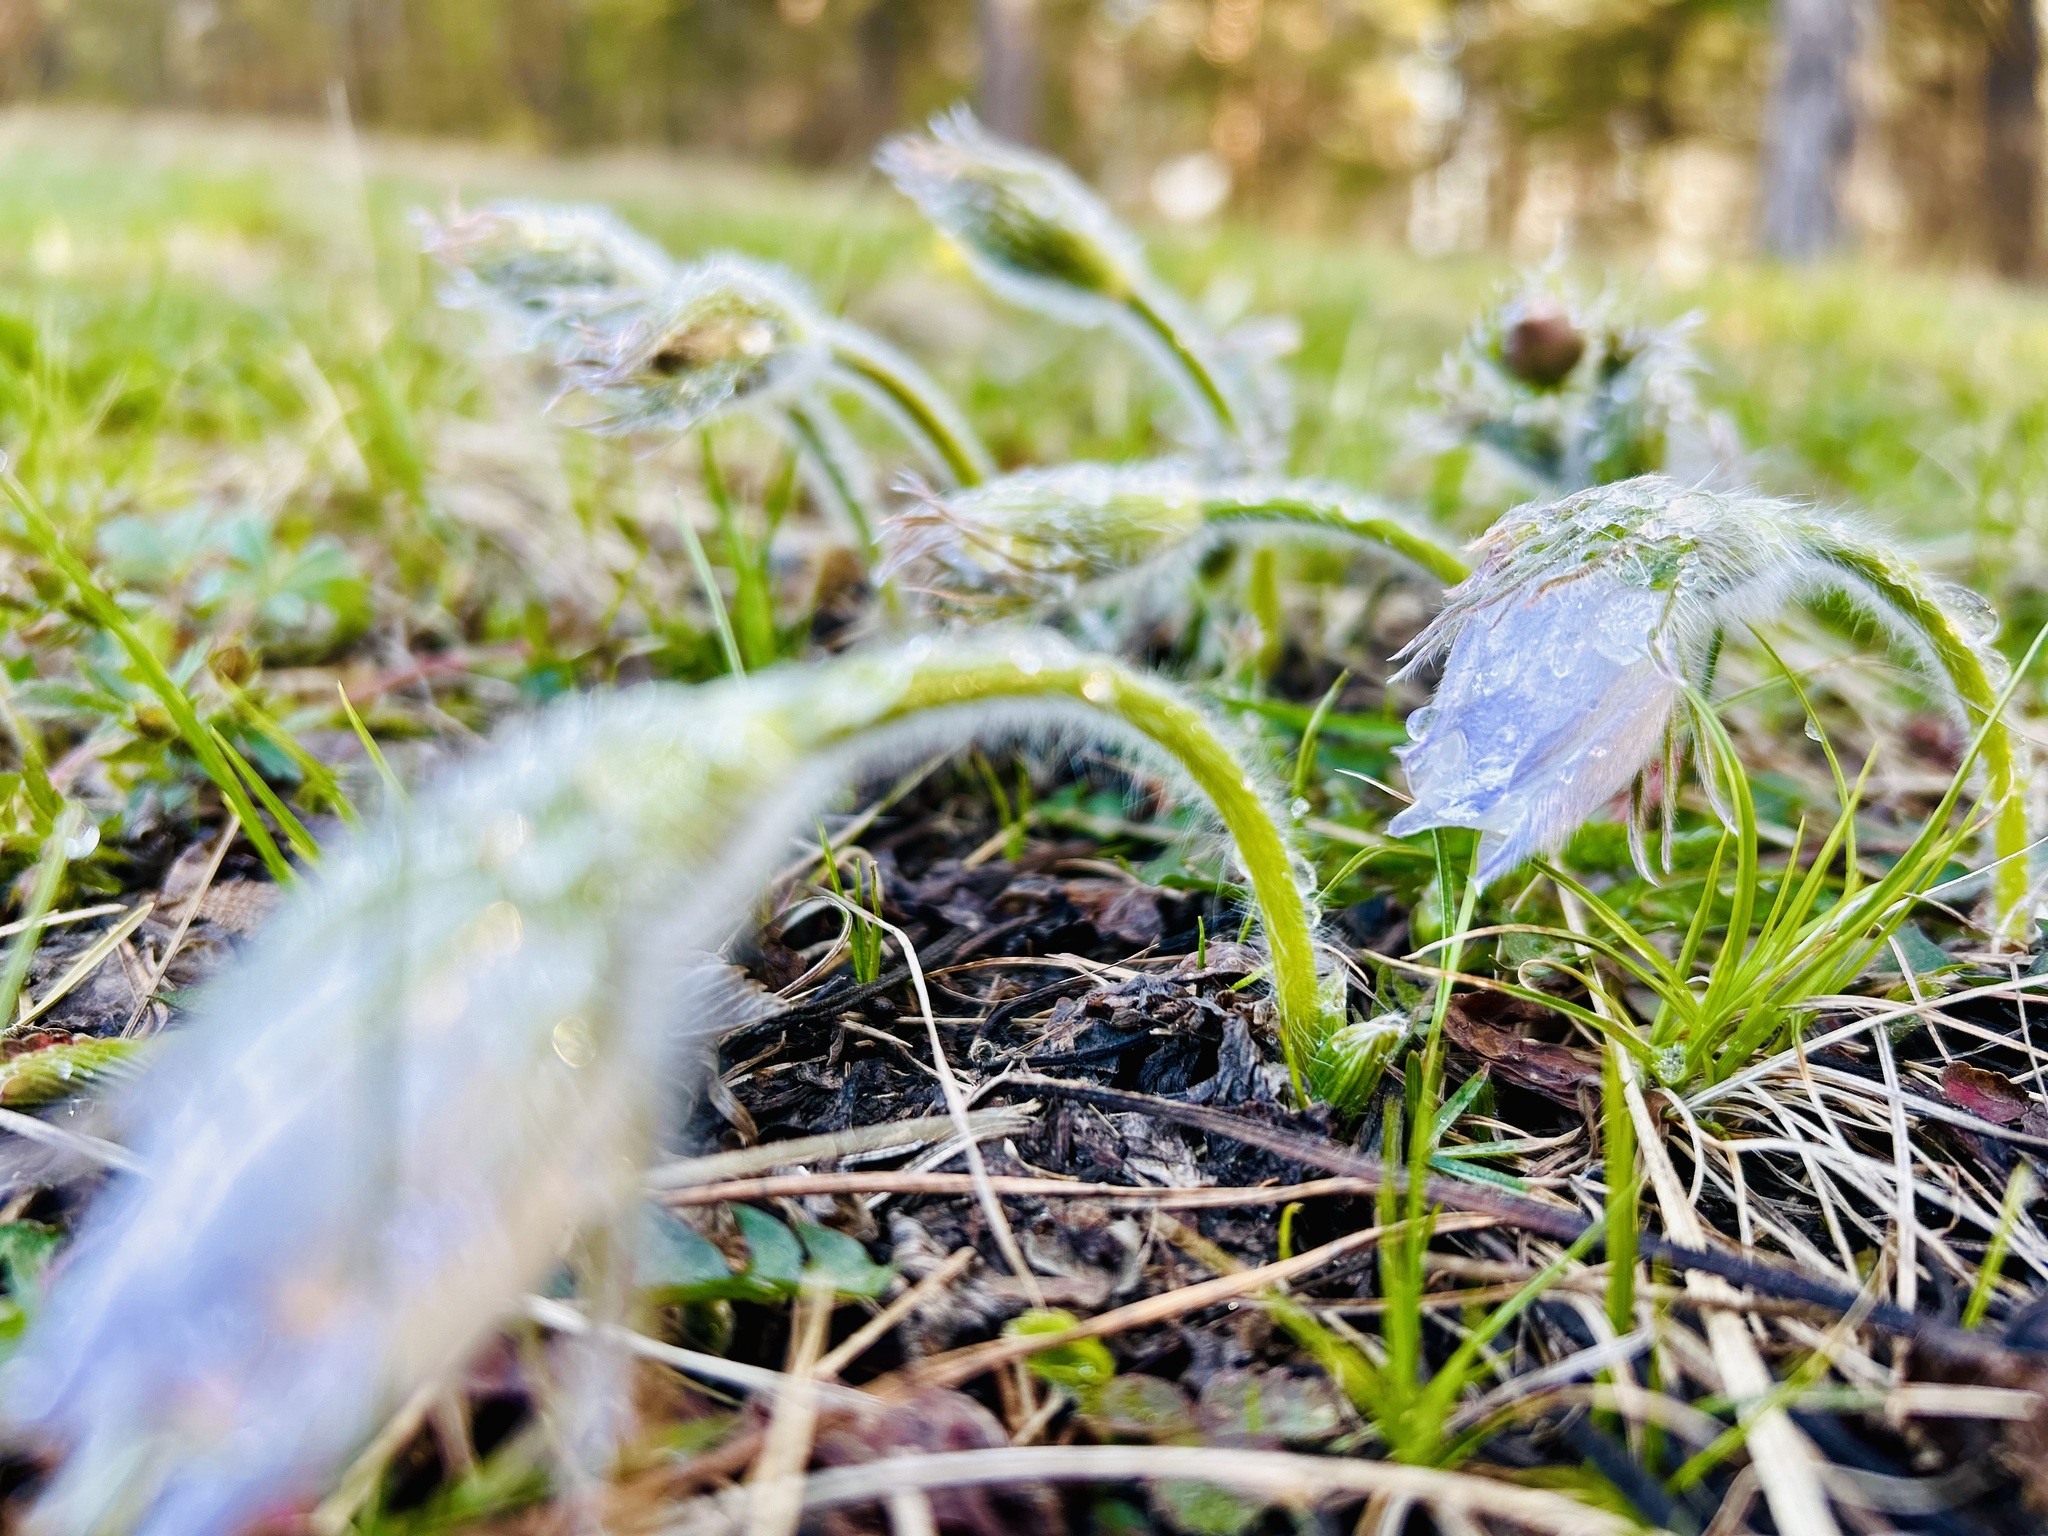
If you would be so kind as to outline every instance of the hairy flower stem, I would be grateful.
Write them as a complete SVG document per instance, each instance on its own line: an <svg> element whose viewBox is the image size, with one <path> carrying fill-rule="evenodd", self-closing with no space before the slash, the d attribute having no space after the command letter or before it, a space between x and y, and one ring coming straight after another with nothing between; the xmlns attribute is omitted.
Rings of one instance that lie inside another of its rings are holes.
<svg viewBox="0 0 2048 1536"><path fill-rule="evenodd" d="M1074 700L1116 720L1169 755L1211 803L1234 842L1264 923L1282 1044L1297 1093L1306 1099L1308 1064L1327 1032L1315 967L1310 906L1298 882L1276 812L1245 767L1197 708L1151 676L1104 657L1087 657L1068 667L1036 667L997 657L969 670L949 668L915 679L897 707L901 715L948 705L1014 698Z"/></svg>
<svg viewBox="0 0 2048 1536"><path fill-rule="evenodd" d="M1321 497L1300 495L1250 496L1211 495L1202 503L1202 519L1210 524L1269 523L1303 526L1335 532L1390 549L1446 583L1455 584L1471 574L1469 565L1455 552L1442 546L1428 535L1391 517L1374 514L1339 496Z"/></svg>
<svg viewBox="0 0 2048 1536"><path fill-rule="evenodd" d="M1121 302L1143 332L1158 342L1224 438L1241 442L1246 438L1246 428L1201 351L1157 304L1140 291L1134 290L1122 296Z"/></svg>
<svg viewBox="0 0 2048 1536"><path fill-rule="evenodd" d="M875 547L875 520L856 469L848 460L843 430L837 421L827 419L828 407L819 402L797 402L787 407L784 414L796 443L810 456L860 541L864 554L871 555Z"/></svg>
<svg viewBox="0 0 2048 1536"><path fill-rule="evenodd" d="M936 384L911 361L878 338L853 326L837 325L830 332L832 359L838 369L882 398L961 487L977 485L994 473L994 464L985 446Z"/></svg>
<svg viewBox="0 0 2048 1536"><path fill-rule="evenodd" d="M2000 713L2000 689L1983 650L1960 628L1953 612L1938 600L1922 572L1880 547L1865 547L1842 537L1838 528L1818 524L1800 531L1818 557L1878 594L1916 638L1923 641L1976 728L1990 722L1982 745L1986 802L1991 818L1991 845L1995 864L1991 880L1992 933L1999 943L2024 946L2029 937L2029 828L2025 796L2025 761L2019 735Z"/></svg>
<svg viewBox="0 0 2048 1536"><path fill-rule="evenodd" d="M39 1495L38 1529L60 1536L117 1530L172 1536L235 1530L328 1479L421 1384L447 1376L581 1238L613 1230L687 1085L703 1079L706 1044L758 1006L717 955L819 801L856 774L982 734L1094 726L1162 758L1216 807L1264 915L1285 1046L1300 1082L1321 1028L1308 896L1267 794L1197 708L1165 684L1040 631L941 636L686 690L651 687L569 700L517 726L378 826L333 848L119 1107L125 1143L150 1177L114 1181L95 1202L0 1386L9 1424L65 1449L65 1465Z"/></svg>

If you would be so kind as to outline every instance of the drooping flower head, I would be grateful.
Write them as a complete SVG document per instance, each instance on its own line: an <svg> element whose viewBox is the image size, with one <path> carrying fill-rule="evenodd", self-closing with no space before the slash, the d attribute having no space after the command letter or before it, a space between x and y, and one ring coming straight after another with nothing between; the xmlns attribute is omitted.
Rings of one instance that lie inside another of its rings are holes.
<svg viewBox="0 0 2048 1536"><path fill-rule="evenodd" d="M1115 325L1140 347L1178 389L1216 447L1261 467L1277 460L1291 421L1292 399L1272 364L1276 330L1255 326L1218 338L1149 267L1141 242L1081 180L1056 160L991 136L964 106L932 119L928 133L900 135L885 142L875 158L880 168L962 252L979 277L999 296L1070 325Z"/></svg>
<svg viewBox="0 0 2048 1536"><path fill-rule="evenodd" d="M1022 305L1086 322L1099 317L1075 309L1089 300L1119 305L1154 284L1140 244L1091 190L1058 161L994 137L963 107L933 119L927 134L902 134L883 143L875 163L958 246L992 288Z"/></svg>
<svg viewBox="0 0 2048 1536"><path fill-rule="evenodd" d="M1698 318L1692 315L1660 327L1627 322L1611 300L1581 304L1553 283L1538 279L1482 318L1444 364L1436 384L1443 418L1454 434L1497 451L1534 479L1563 492L1666 469L1674 429L1703 427L1705 420L1694 383L1701 365L1688 340Z"/></svg>
<svg viewBox="0 0 2048 1536"><path fill-rule="evenodd" d="M1177 460L1117 465L1079 463L1009 475L966 491L925 495L920 504L893 517L884 527L885 573L903 574L944 606L987 612L1070 602L1086 587L1115 580L1176 551L1192 551L1225 525L1254 523L1375 543L1451 580L1464 570L1456 555L1370 497L1332 483L1278 477L1209 475Z"/></svg>
<svg viewBox="0 0 2048 1536"><path fill-rule="evenodd" d="M636 312L599 355L579 363L571 375L599 412L586 426L602 432L683 431L732 406L756 406L791 399L817 383L832 361L830 323L796 279L769 266L734 256L717 256L686 268Z"/></svg>
<svg viewBox="0 0 2048 1536"><path fill-rule="evenodd" d="M1442 612L1404 653L1409 671L1444 656L1437 695L1409 719L1410 743L1399 750L1415 800L1390 826L1398 835L1454 825L1482 832L1480 880L1490 883L1535 854L1554 851L1578 826L1629 785L1662 743L1675 751L1672 714L1688 683L1699 684L1711 649L1725 628L1770 615L1804 593L1837 591L1876 620L1973 709L1982 707L1997 664L1983 648L1982 605L1928 579L1905 557L1856 523L1784 501L1688 489L1662 476L1645 476L1513 510L1483 536L1481 569L1449 594Z"/></svg>
<svg viewBox="0 0 2048 1536"><path fill-rule="evenodd" d="M602 208L507 200L438 220L421 218L423 248L450 273L442 300L454 307L482 308L508 323L515 346L579 351L590 346L607 323L650 299L673 280L676 266L662 249Z"/></svg>
<svg viewBox="0 0 2048 1536"><path fill-rule="evenodd" d="M1144 563L1163 549L1196 538L1202 527L1203 492L1195 475L1175 465L1116 465L1076 463L1004 476L967 491L928 495L884 524L882 575L905 577L947 607L998 612L1067 602L1083 587Z"/></svg>
<svg viewBox="0 0 2048 1536"><path fill-rule="evenodd" d="M864 473L819 384L827 381L866 393L952 478L968 484L989 472L986 451L963 418L926 374L880 339L823 312L801 281L785 271L736 255L714 256L680 268L653 244L601 209L509 201L439 221L421 217L424 248L452 273L443 302L488 311L508 334L510 345L549 363L577 426L599 433L686 432L729 408L777 406L816 471L825 501L844 507L863 545L870 539Z"/></svg>

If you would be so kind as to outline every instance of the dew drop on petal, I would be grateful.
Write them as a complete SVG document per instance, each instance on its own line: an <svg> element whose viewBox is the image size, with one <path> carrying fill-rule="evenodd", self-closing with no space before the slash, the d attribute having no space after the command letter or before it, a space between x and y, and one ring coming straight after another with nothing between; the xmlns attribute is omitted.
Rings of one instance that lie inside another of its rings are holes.
<svg viewBox="0 0 2048 1536"><path fill-rule="evenodd" d="M596 1057L588 1023L577 1014L563 1017L551 1031L551 1041L555 1054L571 1068L579 1069L588 1065Z"/></svg>

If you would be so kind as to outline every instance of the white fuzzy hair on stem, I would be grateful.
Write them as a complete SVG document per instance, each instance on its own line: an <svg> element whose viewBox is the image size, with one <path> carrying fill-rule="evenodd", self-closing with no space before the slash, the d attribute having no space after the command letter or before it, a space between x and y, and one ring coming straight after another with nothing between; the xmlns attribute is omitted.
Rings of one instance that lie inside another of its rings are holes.
<svg viewBox="0 0 2048 1536"><path fill-rule="evenodd" d="M1169 687L1044 633L938 638L688 691L652 687L564 704L511 732L373 833L332 854L113 1112L114 1125L148 1172L110 1186L90 1210L0 1388L6 1418L64 1456L30 1519L40 1536L120 1531L175 1536L233 1530L282 1507L310 1502L399 1404L461 1363L586 1233L608 1230L658 1148L678 1073L700 1073L704 1043L744 1014L748 997L715 955L812 810L856 773L974 736L1087 726L1183 770L1225 821L1262 906L1284 1038L1302 1060L1321 1029L1307 883L1253 770Z"/></svg>

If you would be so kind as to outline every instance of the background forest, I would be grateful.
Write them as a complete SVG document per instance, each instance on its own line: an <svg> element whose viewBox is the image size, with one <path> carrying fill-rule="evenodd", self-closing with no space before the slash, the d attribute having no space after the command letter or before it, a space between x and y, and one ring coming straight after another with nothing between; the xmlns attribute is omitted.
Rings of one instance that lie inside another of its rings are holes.
<svg viewBox="0 0 2048 1536"><path fill-rule="evenodd" d="M236 112L325 114L336 84L361 122L400 133L486 137L554 151L649 143L806 164L859 164L882 134L970 94L994 127L1065 156L1127 210L1197 224L1217 214L1405 240L1422 254L1505 246L1521 259L1543 258L1559 245L1647 251L1663 276L1686 280L1716 256L1755 246L1804 257L1846 241L1887 259L2033 275L2042 267L2039 21L2026 0L1463 0L511 0L0 0L0 100L78 100Z"/></svg>

